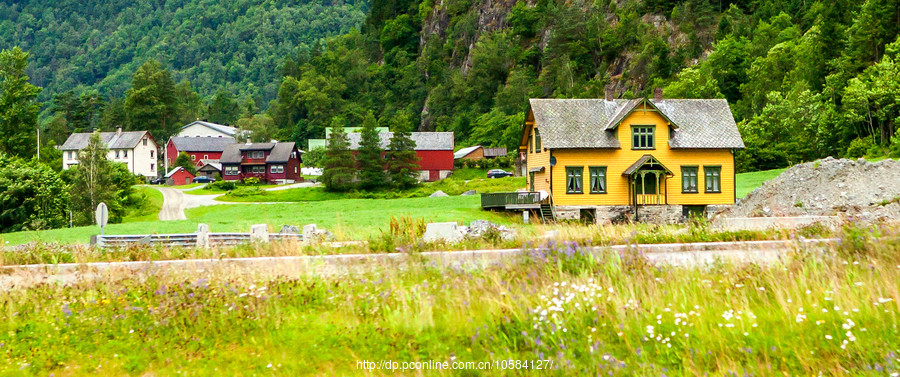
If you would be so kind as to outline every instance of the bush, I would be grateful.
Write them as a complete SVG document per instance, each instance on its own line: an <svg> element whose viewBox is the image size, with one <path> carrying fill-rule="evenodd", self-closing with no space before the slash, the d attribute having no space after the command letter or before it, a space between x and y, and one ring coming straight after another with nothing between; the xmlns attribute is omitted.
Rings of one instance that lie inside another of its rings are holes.
<svg viewBox="0 0 900 377"><path fill-rule="evenodd" d="M900 158L900 128L895 133L893 137L891 138L891 142L889 150L889 156L893 158Z"/></svg>
<svg viewBox="0 0 900 377"><path fill-rule="evenodd" d="M251 186L259 185L262 181L257 177L247 177L249 178L244 178L242 181L242 185Z"/></svg>
<svg viewBox="0 0 900 377"><path fill-rule="evenodd" d="M262 195L266 195L268 193L259 187L253 186L246 186L244 187L238 187L230 192L230 195L237 197L242 197Z"/></svg>
<svg viewBox="0 0 900 377"><path fill-rule="evenodd" d="M863 157L875 146L871 139L867 137L862 137L856 139L851 142L848 148L846 153L846 157L851 158L859 158Z"/></svg>
<svg viewBox="0 0 900 377"><path fill-rule="evenodd" d="M210 184L206 187L211 190L230 191L235 189L237 186L235 181L218 181L218 180Z"/></svg>

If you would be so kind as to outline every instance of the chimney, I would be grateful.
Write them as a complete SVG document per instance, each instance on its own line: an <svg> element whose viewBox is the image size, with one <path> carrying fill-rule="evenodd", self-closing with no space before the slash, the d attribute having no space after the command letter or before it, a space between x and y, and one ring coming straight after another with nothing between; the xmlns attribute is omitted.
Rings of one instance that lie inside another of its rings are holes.
<svg viewBox="0 0 900 377"><path fill-rule="evenodd" d="M663 89L658 87L654 89L654 98L653 96L654 101L661 101L663 98Z"/></svg>
<svg viewBox="0 0 900 377"><path fill-rule="evenodd" d="M607 86L607 87L604 88L605 94L605 100L608 101L612 101L614 96L612 88L611 88Z"/></svg>
<svg viewBox="0 0 900 377"><path fill-rule="evenodd" d="M122 127L123 126L119 125L117 126L116 127L116 136L120 136L122 132Z"/></svg>

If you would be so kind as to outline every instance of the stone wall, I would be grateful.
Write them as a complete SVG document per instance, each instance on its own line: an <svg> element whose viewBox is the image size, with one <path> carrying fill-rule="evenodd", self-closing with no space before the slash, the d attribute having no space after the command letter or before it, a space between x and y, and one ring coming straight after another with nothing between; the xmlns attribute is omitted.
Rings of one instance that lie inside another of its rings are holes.
<svg viewBox="0 0 900 377"><path fill-rule="evenodd" d="M555 206L555 212L557 220L581 220L581 211L586 210L593 211L596 224L603 225L634 221L634 208L630 206ZM639 222L657 224L679 224L685 221L683 205L649 205L638 207ZM726 210L731 205L708 205L705 212L709 218Z"/></svg>

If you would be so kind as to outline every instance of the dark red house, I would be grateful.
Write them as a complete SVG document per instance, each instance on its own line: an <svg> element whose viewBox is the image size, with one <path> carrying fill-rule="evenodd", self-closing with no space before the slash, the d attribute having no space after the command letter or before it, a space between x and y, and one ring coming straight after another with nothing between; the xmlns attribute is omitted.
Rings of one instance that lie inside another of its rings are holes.
<svg viewBox="0 0 900 377"><path fill-rule="evenodd" d="M230 137L193 137L174 137L170 139L166 146L165 153L165 159L166 169L173 164L180 152L185 152L191 156L196 166L200 167L203 165L200 160L219 160L227 145L235 143L234 139Z"/></svg>
<svg viewBox="0 0 900 377"><path fill-rule="evenodd" d="M301 182L303 179L300 171L301 157L302 152L297 149L294 142L277 142L273 143L258 143L230 144L226 146L219 161L222 166L222 180L239 180L251 177L256 177L264 181L274 183L284 183Z"/></svg>
<svg viewBox="0 0 900 377"><path fill-rule="evenodd" d="M411 132L411 138L416 145L415 149L416 153L419 158L420 181L434 181L445 178L451 174L454 168L454 132ZM348 136L352 150L358 149L361 137L361 133L349 133ZM394 133L391 132L379 133L381 140L381 147L386 150Z"/></svg>

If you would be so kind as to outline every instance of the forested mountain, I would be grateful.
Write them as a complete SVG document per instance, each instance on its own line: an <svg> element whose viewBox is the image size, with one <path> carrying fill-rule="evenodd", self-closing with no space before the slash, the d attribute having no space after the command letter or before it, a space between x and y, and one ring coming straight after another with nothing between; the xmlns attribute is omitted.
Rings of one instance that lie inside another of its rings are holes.
<svg viewBox="0 0 900 377"><path fill-rule="evenodd" d="M0 48L20 47L31 54L28 73L33 83L44 88L41 99L47 101L55 95L74 90L76 94L93 89L103 98L122 97L132 83L131 75L146 61L155 59L171 70L175 81L187 80L205 98L222 89L242 98L254 97L262 104L275 97L280 80L280 68L284 58L326 36L342 34L360 26L367 10L367 1L363 0L237 0L225 1L203 0L110 0L106 1L88 0L0 0Z"/></svg>
<svg viewBox="0 0 900 377"><path fill-rule="evenodd" d="M44 87L44 126L58 144L71 131L124 125L132 129L148 129L163 140L185 122L200 117L253 130L256 138L304 141L323 137L325 127L359 125L370 111L382 126L413 126L422 131L455 131L458 145L517 146L529 97L584 98L648 96L659 86L668 98L728 98L748 148L737 156L742 171L781 167L826 156L900 155L900 64L900 0L379 0L339 3L186 0L143 2L121 0L92 4L63 0L52 3L0 1L0 44L19 45L32 54L28 69L32 82ZM323 43L312 43L331 33Z"/></svg>
<svg viewBox="0 0 900 377"><path fill-rule="evenodd" d="M321 137L325 126L359 124L367 111L374 110L380 124L411 118L420 130L455 131L459 145L483 144L516 147L528 97L599 98L608 90L616 97L648 96L656 86L665 87L666 98L728 98L748 146L739 156L741 170L773 168L820 157L884 153L891 144L900 111L897 59L900 43L895 43L900 25L900 0L832 1L776 0L769 1L653 0L640 1L482 0L374 0L362 30L328 40L328 45L298 56L286 64L277 103L270 111L280 132L301 141L309 137ZM900 137L895 137L894 148L900 151Z"/></svg>

